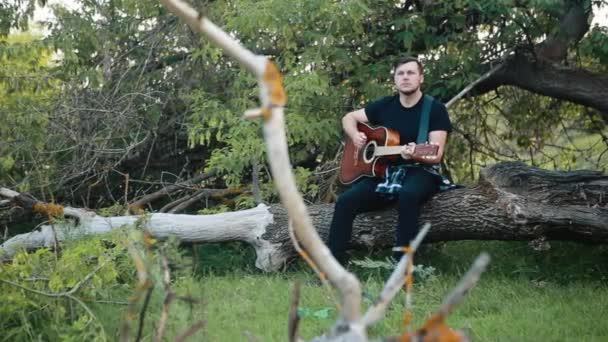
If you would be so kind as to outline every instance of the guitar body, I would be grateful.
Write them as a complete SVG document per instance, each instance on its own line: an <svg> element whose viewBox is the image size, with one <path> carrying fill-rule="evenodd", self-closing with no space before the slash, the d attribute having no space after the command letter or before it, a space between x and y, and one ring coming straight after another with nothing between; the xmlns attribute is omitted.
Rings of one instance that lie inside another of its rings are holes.
<svg viewBox="0 0 608 342"><path fill-rule="evenodd" d="M358 123L356 128L367 136L367 142L358 152L350 138L346 138L346 143L340 166L339 180L344 184L350 184L362 177L383 177L386 169L390 164L390 162L401 158L399 154L390 156L374 157L374 149L379 146L400 146L400 140L399 133L393 130L383 127L374 128L362 123Z"/></svg>

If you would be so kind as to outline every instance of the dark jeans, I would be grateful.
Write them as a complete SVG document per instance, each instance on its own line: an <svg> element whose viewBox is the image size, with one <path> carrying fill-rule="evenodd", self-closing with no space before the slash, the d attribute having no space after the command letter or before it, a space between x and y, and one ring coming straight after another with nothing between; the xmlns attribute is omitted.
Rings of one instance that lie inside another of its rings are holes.
<svg viewBox="0 0 608 342"><path fill-rule="evenodd" d="M410 168L407 172L403 185L397 197L391 198L385 194L376 193L375 189L380 179L366 177L358 181L339 197L335 205L334 213L330 228L328 246L335 257L341 261L345 260L345 252L352 234L352 226L356 215L364 212L382 209L397 202L399 216L396 231L396 246L408 246L418 231L418 220L422 204L438 191L438 184L434 175L420 168ZM400 257L401 253L397 253L395 257Z"/></svg>

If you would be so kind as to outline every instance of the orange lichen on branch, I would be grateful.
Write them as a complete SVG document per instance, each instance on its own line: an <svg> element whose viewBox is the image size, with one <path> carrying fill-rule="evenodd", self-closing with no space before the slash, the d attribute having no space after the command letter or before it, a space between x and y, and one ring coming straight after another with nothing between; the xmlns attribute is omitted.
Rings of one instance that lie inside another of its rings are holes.
<svg viewBox="0 0 608 342"><path fill-rule="evenodd" d="M143 240L145 247L149 249L153 247L157 242L157 241L150 232L146 229L143 233Z"/></svg>
<svg viewBox="0 0 608 342"><path fill-rule="evenodd" d="M402 249L403 253L407 255L408 261L405 277L404 290L406 293L408 300L405 310L403 319L403 323L404 327L408 328L411 323L413 319L413 315L411 311L410 304L410 297L412 292L414 279L413 278L413 267L414 263L413 258L414 250L407 246Z"/></svg>
<svg viewBox="0 0 608 342"><path fill-rule="evenodd" d="M419 341L426 342L457 342L468 341L468 338L460 332L449 327L444 321L444 316L437 314L427 320L422 328L416 330L416 331L402 335L400 341L403 342Z"/></svg>
<svg viewBox="0 0 608 342"><path fill-rule="evenodd" d="M49 218L50 219L63 216L64 212L63 211L63 206L56 204L40 202L36 202L32 208L33 212L48 216Z"/></svg>
<svg viewBox="0 0 608 342"><path fill-rule="evenodd" d="M314 261L305 250L302 249L298 242L290 225L289 232L295 248L298 253L307 263L319 277L323 285L330 294L331 292L331 297L335 299L335 293L333 292L333 288L329 286L327 275L323 272L322 272ZM341 310L341 305L335 300L336 309Z"/></svg>
<svg viewBox="0 0 608 342"><path fill-rule="evenodd" d="M262 108L261 113L263 119L266 120L270 119L272 112L270 108L268 107L264 107L266 108Z"/></svg>
<svg viewBox="0 0 608 342"><path fill-rule="evenodd" d="M143 204L129 204L128 207L128 209L131 214L138 215L143 215L145 212L145 208L144 210Z"/></svg>
<svg viewBox="0 0 608 342"><path fill-rule="evenodd" d="M317 266L309 255L304 250L300 249L299 248L298 252L301 257L306 261L309 266L315 270L318 270ZM325 273L319 270L318 273L319 277L323 282L327 279Z"/></svg>
<svg viewBox="0 0 608 342"><path fill-rule="evenodd" d="M287 98L285 90L283 86L283 78L281 74L275 63L269 60L266 65L266 68L263 75L263 80L265 84L269 87L269 101L271 106L284 107L287 101Z"/></svg>

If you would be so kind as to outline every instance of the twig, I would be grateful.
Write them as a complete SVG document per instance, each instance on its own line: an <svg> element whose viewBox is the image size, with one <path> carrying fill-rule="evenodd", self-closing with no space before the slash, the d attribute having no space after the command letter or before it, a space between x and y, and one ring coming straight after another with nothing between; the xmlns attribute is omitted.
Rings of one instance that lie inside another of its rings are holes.
<svg viewBox="0 0 608 342"><path fill-rule="evenodd" d="M484 252L479 255L471 267L463 277L453 291L445 298L438 311L439 316L445 317L450 313L454 306L464 299L465 296L468 292L477 282L480 276L485 270L490 260L490 256Z"/></svg>
<svg viewBox="0 0 608 342"><path fill-rule="evenodd" d="M170 213L176 213L182 211L186 209L190 206L198 202L203 198L208 196L219 197L227 196L242 193L242 190L237 188L235 189L231 189L202 189L189 196L178 204L169 210L167 211Z"/></svg>
<svg viewBox="0 0 608 342"><path fill-rule="evenodd" d="M147 269L145 264L134 245L129 240L127 248L132 258L137 271L138 279L138 284L136 287L135 292L129 301L129 307L127 311L127 316L124 320L120 332L120 341L129 341L129 321L131 318L136 316L136 305L141 297L142 292L146 290L146 301L143 308L140 313L139 327L137 341L139 340L141 332L143 328L143 322L145 315L145 310L154 284L149 278Z"/></svg>
<svg viewBox="0 0 608 342"><path fill-rule="evenodd" d="M259 171L259 164L257 158L254 158L252 162L252 191L256 205L262 203L262 198L260 190Z"/></svg>
<svg viewBox="0 0 608 342"><path fill-rule="evenodd" d="M153 283L151 286L147 288L146 297L145 295L144 302L140 311L138 329L135 341L140 341L143 333L144 326L146 313L151 297L154 286Z"/></svg>
<svg viewBox="0 0 608 342"><path fill-rule="evenodd" d="M362 320L365 326L370 326L381 319L389 304L393 297L396 295L403 285L405 281L405 273L410 261L408 258L407 254L404 254L386 283L379 296L365 314ZM410 247L414 253L430 229L430 224L426 223L411 243Z"/></svg>
<svg viewBox="0 0 608 342"><path fill-rule="evenodd" d="M59 257L59 244L53 218L49 216L49 222L52 230L53 236L54 253L55 257L55 261L57 264Z"/></svg>
<svg viewBox="0 0 608 342"><path fill-rule="evenodd" d="M147 156L146 161L143 168L142 167L142 171L139 177L143 179L145 175L145 173L149 164L151 156L155 146L156 141L158 137L158 136L155 131L154 134L153 132L154 137L148 152Z"/></svg>
<svg viewBox="0 0 608 342"><path fill-rule="evenodd" d="M217 171L213 170L207 173L203 173L183 182L167 186L162 189L151 194L145 196L130 204L130 207L135 208L143 208L147 204L179 190L185 187L202 181L216 176L216 172Z"/></svg>
<svg viewBox="0 0 608 342"><path fill-rule="evenodd" d="M128 206L128 199L129 181L129 173L126 173L125 176L125 183L124 200L124 205L127 206Z"/></svg>
<svg viewBox="0 0 608 342"><path fill-rule="evenodd" d="M505 65L502 63L500 63L473 82L466 87L460 92L446 103L444 107L448 108L454 103L461 98L478 84L488 78L497 71Z"/></svg>
<svg viewBox="0 0 608 342"><path fill-rule="evenodd" d="M162 255L161 257L161 261L163 272L163 281L165 292L165 298L163 303L163 307L160 319L159 320L155 341L160 342L164 336L166 323L169 315L170 306L172 301L175 296L171 290L170 283L170 273L169 264L166 256Z"/></svg>
<svg viewBox="0 0 608 342"><path fill-rule="evenodd" d="M199 202L203 198L208 196L213 193L217 189L201 189L190 195L182 198L165 206L164 209L171 204L175 203L176 204L166 211L169 213L177 213L182 211L186 209L195 203Z"/></svg>
<svg viewBox="0 0 608 342"><path fill-rule="evenodd" d="M480 275L485 269L490 259L488 254L483 252L475 261L470 269L463 277L456 287L444 300L437 313L428 318L423 326L415 331L405 333L395 340L402 341L459 341L464 342L470 340L464 332L452 329L446 325L445 320L455 305L459 303L470 289L475 285L478 280Z"/></svg>
<svg viewBox="0 0 608 342"><path fill-rule="evenodd" d="M307 263L313 270L320 280L322 284L328 292L332 295L331 297L335 302L334 294L330 285L327 280L327 276L322 272L316 264L310 257L302 248L299 243L295 235L293 228L292 222L293 221L289 220L288 225L288 231L294 248L298 253ZM339 303L336 303L336 307L340 308Z"/></svg>
<svg viewBox="0 0 608 342"><path fill-rule="evenodd" d="M185 341L185 339L189 337L195 333L205 325L207 323L203 320L201 320L194 324L187 330L182 334L175 339L175 342L181 342Z"/></svg>
<svg viewBox="0 0 608 342"><path fill-rule="evenodd" d="M288 338L289 342L294 342L297 340L298 332L299 320L298 309L300 297L300 283L297 281L295 281L293 286L292 299L290 307L288 325Z"/></svg>
<svg viewBox="0 0 608 342"><path fill-rule="evenodd" d="M130 304L127 302L118 301L100 300L94 300L91 302L105 304L121 305L125 306Z"/></svg>
<svg viewBox="0 0 608 342"><path fill-rule="evenodd" d="M158 212L165 213L169 212L170 210L181 203L182 203L192 198L196 193L195 191L195 194L188 195L181 197L176 200L169 203L165 205L158 210Z"/></svg>

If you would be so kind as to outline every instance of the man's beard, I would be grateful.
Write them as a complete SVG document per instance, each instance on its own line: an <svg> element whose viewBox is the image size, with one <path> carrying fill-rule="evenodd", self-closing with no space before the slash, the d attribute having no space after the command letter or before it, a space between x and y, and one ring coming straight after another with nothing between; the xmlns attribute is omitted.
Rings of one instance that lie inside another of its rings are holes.
<svg viewBox="0 0 608 342"><path fill-rule="evenodd" d="M398 90L399 93L404 95L407 96L411 95L417 92L420 88L420 86L419 86L414 89L409 91L404 91Z"/></svg>

